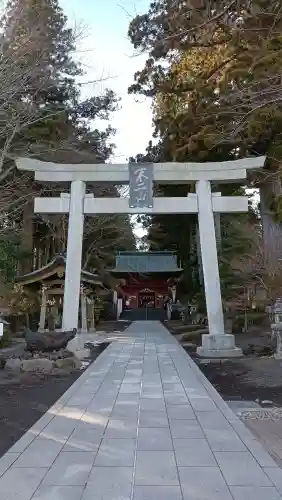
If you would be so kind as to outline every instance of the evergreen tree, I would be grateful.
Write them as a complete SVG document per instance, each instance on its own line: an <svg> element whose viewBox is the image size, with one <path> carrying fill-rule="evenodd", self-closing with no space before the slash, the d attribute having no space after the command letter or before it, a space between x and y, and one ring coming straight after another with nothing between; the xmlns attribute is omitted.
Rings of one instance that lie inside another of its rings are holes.
<svg viewBox="0 0 282 500"><path fill-rule="evenodd" d="M153 96L157 102L156 124L157 132L165 134L176 159L197 156L205 162L220 151L227 160L230 156L265 155L269 156L262 176L251 177L249 186L261 187L261 210L266 258L274 264L281 256L282 223L281 206L282 193L280 169L281 157L281 55L282 2L274 0L241 0L224 4L218 1L198 0L183 2L179 0L172 3L166 0L156 0L150 4L148 13L137 17L130 23L129 34L135 48L150 54L143 70L136 74L135 83L129 91Z"/></svg>
<svg viewBox="0 0 282 500"><path fill-rule="evenodd" d="M76 45L76 33L67 26L67 20L57 0L9 0L2 21L3 38L0 53L0 140L2 148L2 192L7 194L0 204L0 234L8 229L21 235L22 251L29 252L29 258L23 263L21 271L26 272L46 264L54 255L65 251L67 236L67 220L66 216L35 217L33 213L33 197L37 195L57 196L62 191L62 186L35 183L30 175L16 171L14 158L18 156L36 157L42 160L67 163L103 163L111 156L114 147L110 140L115 131L109 126L103 132L94 126L98 118L108 121L111 113L116 109L118 100L112 90L107 90L101 95L94 95L85 101L81 100L78 79L82 72L80 65L73 58ZM87 222L85 253L89 254L89 246L94 254L98 244L102 248L105 230L103 218L95 217ZM133 234L128 219L114 216L108 220L109 227L115 228L115 233L120 245L123 235ZM108 186L108 196L115 196L117 192L115 186ZM89 239L91 232L93 237L100 231L96 246ZM88 188L97 193L100 188L95 185ZM10 91L8 91L4 80L8 78Z"/></svg>
<svg viewBox="0 0 282 500"><path fill-rule="evenodd" d="M111 147L107 142L112 132L111 128L102 133L90 127L89 121L99 118L108 119L109 113L115 109L117 101L112 91L107 90L103 96L94 96L82 102L80 98L80 91L76 78L82 74L81 67L72 59L75 50L76 34L66 25L67 20L57 0L10 0L3 20L4 30L4 40L2 56L7 60L17 59L22 75L22 82L9 103L11 115L15 107L22 106L22 119L18 125L18 132L12 145L14 154L34 155L49 159L56 157L56 161L68 161L71 155L73 162L83 162L92 152L96 156L95 161L104 161L111 152Z"/></svg>
<svg viewBox="0 0 282 500"><path fill-rule="evenodd" d="M145 68L135 75L135 82L128 91L153 97L155 136L160 138L161 161L226 161L250 154L254 154L245 138L230 135L230 130L234 129L237 116L231 108L227 106L227 95L230 91L231 74L234 80L235 68L233 74L229 69L239 55L244 59L244 42L241 47L236 37L239 32L238 19L241 23L244 12L244 2L234 2L226 9L222 7L222 2L171 2L159 0L151 3L147 14L135 18L130 24L129 35L135 48L149 53ZM195 221L192 216L172 217L155 216L149 226L149 236L155 238L154 228L161 229L163 241L171 246L175 245L184 256L184 266L186 270L186 289L193 289L191 275L195 276ZM236 281L231 264L234 254L248 250L249 243L242 228L248 223L248 216L229 216L225 215L221 217L222 243L220 254L220 269L225 297L227 296L232 282ZM241 185L212 186L214 190L221 191L223 195L242 194ZM165 189L175 196L184 195L182 186L170 186Z"/></svg>

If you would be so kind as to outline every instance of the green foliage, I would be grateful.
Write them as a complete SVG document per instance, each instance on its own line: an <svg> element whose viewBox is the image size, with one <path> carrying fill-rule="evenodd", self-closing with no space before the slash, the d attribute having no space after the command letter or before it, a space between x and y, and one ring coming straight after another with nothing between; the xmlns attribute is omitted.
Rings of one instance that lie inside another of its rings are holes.
<svg viewBox="0 0 282 500"><path fill-rule="evenodd" d="M13 283L15 276L17 272L17 267L18 261L25 257L25 253L21 251L19 246L19 242L14 241L5 239L0 239L0 274L3 282L8 285Z"/></svg>
<svg viewBox="0 0 282 500"><path fill-rule="evenodd" d="M282 39L282 1L253 1L241 0L224 5L216 0L210 10L203 1L204 9L195 7L195 2L182 2L178 0L172 4L167 0L151 1L147 14L134 18L129 27L129 35L135 48L149 53L145 69L135 74L135 83L129 91L153 96L155 100L156 131L165 136L179 162L194 154L203 161L207 161L211 151L224 150L226 156L230 155L269 154L269 165L281 160L281 108L282 96L280 83ZM162 64L163 58L167 64Z"/></svg>
<svg viewBox="0 0 282 500"><path fill-rule="evenodd" d="M6 298L7 298L12 313L23 314L31 314L39 310L40 306L40 298L36 292L33 292L16 284L9 291Z"/></svg>

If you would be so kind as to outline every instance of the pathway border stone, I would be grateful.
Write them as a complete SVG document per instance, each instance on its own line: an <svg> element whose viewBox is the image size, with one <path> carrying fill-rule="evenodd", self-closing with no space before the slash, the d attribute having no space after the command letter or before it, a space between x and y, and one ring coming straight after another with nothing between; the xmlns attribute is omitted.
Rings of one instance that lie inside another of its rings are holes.
<svg viewBox="0 0 282 500"><path fill-rule="evenodd" d="M260 443L226 404L187 354L164 326L157 322L135 322L127 329L121 342L113 342L53 406L0 460L0 484L1 500L232 500L282 500L282 471Z"/></svg>

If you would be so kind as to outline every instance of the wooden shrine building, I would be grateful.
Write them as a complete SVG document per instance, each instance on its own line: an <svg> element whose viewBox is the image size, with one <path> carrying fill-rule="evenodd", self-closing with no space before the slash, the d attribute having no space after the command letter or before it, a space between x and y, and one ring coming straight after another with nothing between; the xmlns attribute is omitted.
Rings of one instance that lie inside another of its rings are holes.
<svg viewBox="0 0 282 500"><path fill-rule="evenodd" d="M19 285L28 287L33 290L38 292L41 296L40 321L37 329L42 332L46 329L56 329L60 330L62 327L62 316L64 293L64 287L66 259L63 255L58 255L53 260L43 267L27 274L18 277L16 281ZM99 294L104 288L101 277L97 274L82 270L81 275L80 304L80 329L87 332L95 329L94 303L95 295Z"/></svg>
<svg viewBox="0 0 282 500"><path fill-rule="evenodd" d="M182 271L177 262L177 256L174 252L164 251L158 251L140 252L136 251L134 252L119 252L116 256L115 268L110 271L113 277L119 280L120 284L114 293L114 302L117 306L117 317L131 317L124 311L135 311L135 315L131 313L132 319L136 319L143 318L142 310L148 309L163 312L166 301L176 302L176 286ZM157 319L159 315L151 314L150 317ZM139 315L136 315L136 311L139 311Z"/></svg>

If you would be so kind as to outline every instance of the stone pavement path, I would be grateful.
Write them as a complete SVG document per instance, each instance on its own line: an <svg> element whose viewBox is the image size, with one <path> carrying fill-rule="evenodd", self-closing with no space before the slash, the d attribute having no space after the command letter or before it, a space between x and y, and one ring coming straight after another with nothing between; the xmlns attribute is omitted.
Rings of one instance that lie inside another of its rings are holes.
<svg viewBox="0 0 282 500"><path fill-rule="evenodd" d="M60 399L0 460L0 500L277 500L282 499L282 471L252 434L225 403L185 352L159 322L135 322L126 331L127 339L122 342L113 342Z"/></svg>

